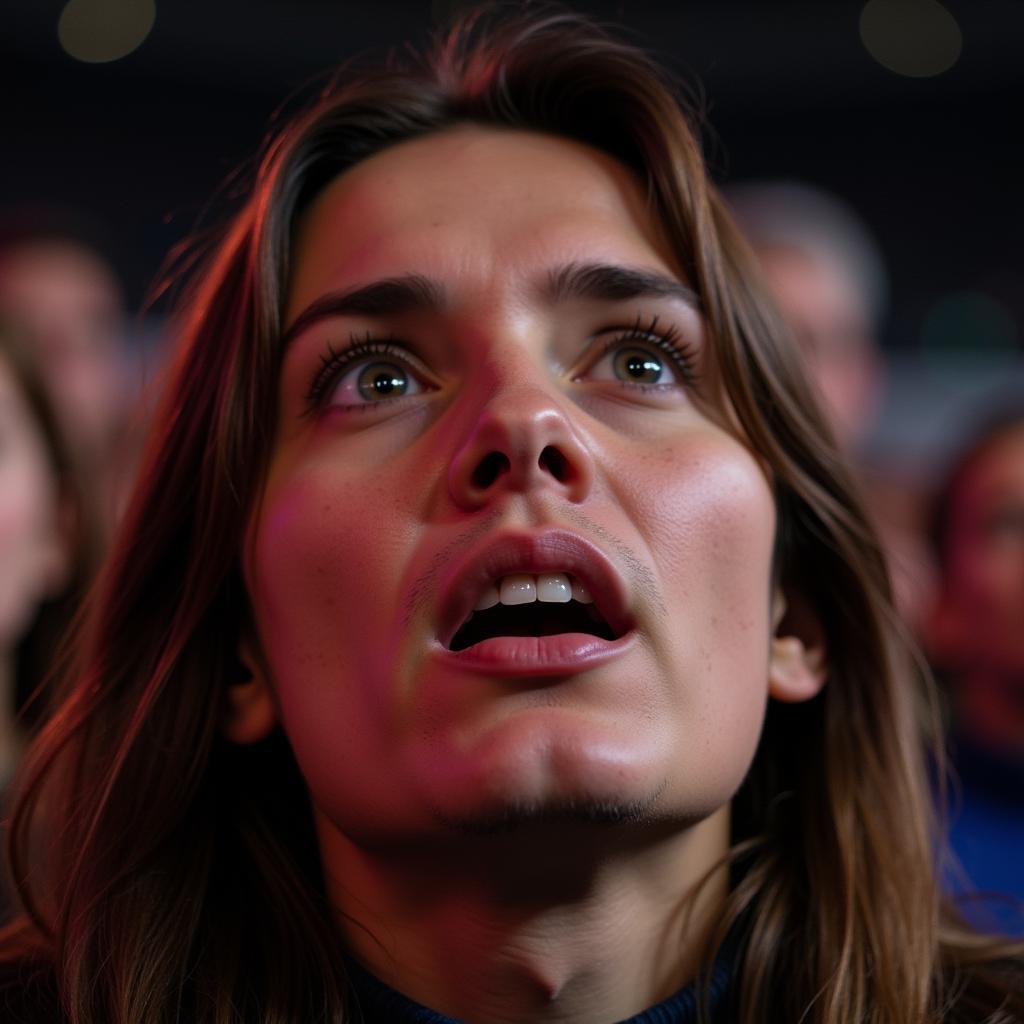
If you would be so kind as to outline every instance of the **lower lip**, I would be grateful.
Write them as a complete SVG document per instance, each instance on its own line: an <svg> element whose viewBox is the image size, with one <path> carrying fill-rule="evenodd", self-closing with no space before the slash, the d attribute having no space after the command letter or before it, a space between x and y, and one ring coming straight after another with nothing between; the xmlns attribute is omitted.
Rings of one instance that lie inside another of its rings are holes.
<svg viewBox="0 0 1024 1024"><path fill-rule="evenodd" d="M547 675L568 675L594 668L622 655L633 646L635 633L631 632L618 639L610 641L588 634L568 633L537 637L512 636L491 638L459 651L443 649L442 658L453 666L465 671L508 677L521 677Z"/></svg>

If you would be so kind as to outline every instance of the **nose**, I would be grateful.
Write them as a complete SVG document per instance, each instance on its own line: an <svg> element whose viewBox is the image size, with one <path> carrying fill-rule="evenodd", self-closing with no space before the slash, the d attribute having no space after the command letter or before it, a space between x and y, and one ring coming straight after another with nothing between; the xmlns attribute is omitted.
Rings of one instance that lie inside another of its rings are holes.
<svg viewBox="0 0 1024 1024"><path fill-rule="evenodd" d="M553 397L539 388L512 388L493 398L480 412L465 443L457 452L449 468L448 481L451 497L460 508L473 511L508 493L549 492L575 503L582 501L590 492L594 477L593 457L579 438L566 414Z"/></svg>

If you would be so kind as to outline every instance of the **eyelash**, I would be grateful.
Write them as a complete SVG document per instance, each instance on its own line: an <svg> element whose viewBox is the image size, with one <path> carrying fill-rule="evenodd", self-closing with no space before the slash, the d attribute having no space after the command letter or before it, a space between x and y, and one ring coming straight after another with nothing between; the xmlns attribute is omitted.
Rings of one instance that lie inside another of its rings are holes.
<svg viewBox="0 0 1024 1024"><path fill-rule="evenodd" d="M365 336L351 335L349 344L338 350L328 341L327 352L320 357L321 365L311 383L306 399L307 407L312 411L321 405L326 398L329 391L338 380L346 368L369 356L390 356L407 365L411 362L407 352L396 337L375 338L368 332Z"/></svg>
<svg viewBox="0 0 1024 1024"><path fill-rule="evenodd" d="M692 347L683 341L681 332L676 327L670 327L663 331L658 330L659 317L655 315L643 327L644 319L638 316L632 327L613 335L602 343L599 358L588 365L593 366L602 358L616 348L630 341L636 341L658 348L671 358L683 381L689 388L697 385L698 377L695 367L695 353ZM666 386L661 384L642 384L625 381L619 381L626 387L644 390L660 388Z"/></svg>
<svg viewBox="0 0 1024 1024"><path fill-rule="evenodd" d="M351 335L349 344L339 349L328 341L326 353L320 356L321 365L311 383L306 398L307 407L311 413L322 405L331 389L346 369L365 358L387 356L410 366L409 353L396 337L376 338L368 332L365 336ZM669 356L687 386L694 387L698 379L694 365L694 351L682 339L681 332L674 327L658 332L659 317L655 315L646 322L640 315L630 328L618 331L601 343L599 356L588 364L592 367L614 349L630 341L640 342L659 349ZM666 386L661 384L643 384L619 381L624 387L643 390L657 389Z"/></svg>

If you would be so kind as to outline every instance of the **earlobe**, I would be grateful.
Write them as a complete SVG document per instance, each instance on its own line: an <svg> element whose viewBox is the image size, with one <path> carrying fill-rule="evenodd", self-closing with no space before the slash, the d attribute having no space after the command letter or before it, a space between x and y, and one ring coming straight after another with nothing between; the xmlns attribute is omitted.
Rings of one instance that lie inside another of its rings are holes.
<svg viewBox="0 0 1024 1024"><path fill-rule="evenodd" d="M775 699L787 703L797 703L811 699L821 691L827 676L823 647L808 648L797 636L788 635L773 637L769 669L769 695Z"/></svg>
<svg viewBox="0 0 1024 1024"><path fill-rule="evenodd" d="M266 738L278 722L277 710L267 672L260 659L252 657L244 644L240 652L241 678L228 686L223 702L221 718L221 728L224 735L230 742L238 744L250 744L258 742Z"/></svg>
<svg viewBox="0 0 1024 1024"><path fill-rule="evenodd" d="M812 699L822 690L827 678L827 663L824 631L818 617L800 596L787 599L780 590L775 596L772 622L774 633L771 644L768 687L769 695L780 702L797 703Z"/></svg>

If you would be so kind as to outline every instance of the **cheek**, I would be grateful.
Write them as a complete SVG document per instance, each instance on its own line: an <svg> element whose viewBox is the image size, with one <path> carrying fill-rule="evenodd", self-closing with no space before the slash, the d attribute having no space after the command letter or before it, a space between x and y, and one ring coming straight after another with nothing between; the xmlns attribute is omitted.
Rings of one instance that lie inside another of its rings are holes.
<svg viewBox="0 0 1024 1024"><path fill-rule="evenodd" d="M1024 551L1009 552L993 544L978 541L970 545L964 545L954 565L953 579L964 606L982 624L993 615L998 616L1013 607L1019 607L1024 599Z"/></svg>
<svg viewBox="0 0 1024 1024"><path fill-rule="evenodd" d="M360 801L383 783L383 773L372 766L394 762L388 752L401 730L409 698L402 685L408 645L402 642L409 625L402 595L408 595L410 567L423 531L431 484L438 474L411 439L422 433L424 419L411 416L396 418L395 429L342 433L328 414L312 428L280 434L262 500L247 528L244 546L244 574L259 644L265 657L281 721L316 800L327 801L335 790Z"/></svg>
<svg viewBox="0 0 1024 1024"><path fill-rule="evenodd" d="M286 481L271 481L249 539L246 576L259 644L267 662L282 724L317 804L331 804L349 789L345 780L358 779L360 764L381 763L377 751L390 735L388 704L375 680L387 676L386 652L393 647L388 631L394 608L393 568L398 562L401 533L391 512L395 501L386 502L373 486L314 471L290 474Z"/></svg>
<svg viewBox="0 0 1024 1024"><path fill-rule="evenodd" d="M726 799L738 785L752 757L761 728L766 700L770 633L770 578L775 529L774 500L764 473L750 455L732 439L718 433L694 436L688 442L667 449L634 470L632 492L623 498L632 502L634 521L640 525L665 606L657 631L667 678L680 681L673 694L679 721L685 723L688 734L681 741L705 774L709 789Z"/></svg>
<svg viewBox="0 0 1024 1024"><path fill-rule="evenodd" d="M994 545L979 542L971 547L965 546L960 557L954 565L949 590L954 596L963 627L963 644L973 657L1000 663L1019 672L1024 658L1024 631L1020 628L1024 617L1024 545Z"/></svg>
<svg viewBox="0 0 1024 1024"><path fill-rule="evenodd" d="M11 564L20 556L26 542L30 540L38 528L38 514L46 507L40 496L25 488L23 480L9 481L6 474L0 473L0 547L0 557L4 566Z"/></svg>
<svg viewBox="0 0 1024 1024"><path fill-rule="evenodd" d="M39 535L48 534L54 517L57 500L56 485L50 471L44 443L33 431L24 428L10 431L10 437L0 437L0 540L4 545L5 553Z"/></svg>
<svg viewBox="0 0 1024 1024"><path fill-rule="evenodd" d="M775 534L775 512L772 491L759 465L740 444L716 430L664 448L620 476L620 494L647 546L666 598L687 620L728 630L735 644L754 633L762 656L767 651L771 561Z"/></svg>
<svg viewBox="0 0 1024 1024"><path fill-rule="evenodd" d="M329 650L340 645L323 643L330 636L349 632L353 620L377 601L396 538L388 520L390 506L369 486L355 486L344 480L328 480L313 473L291 477L284 487L269 486L252 540L249 579L252 599L264 645L273 663L309 658L312 649Z"/></svg>

